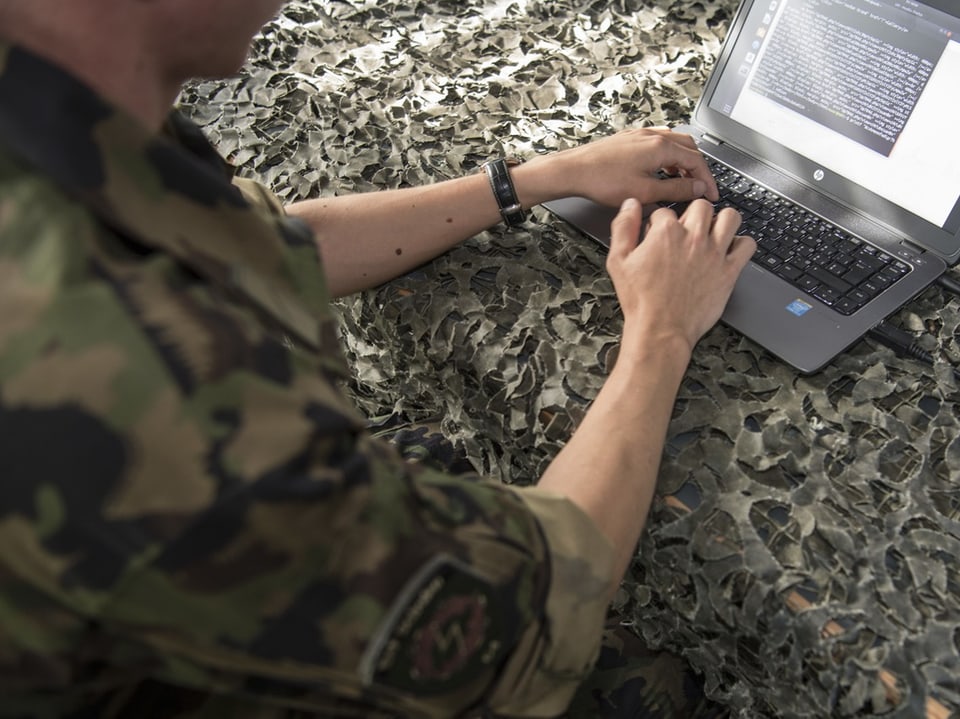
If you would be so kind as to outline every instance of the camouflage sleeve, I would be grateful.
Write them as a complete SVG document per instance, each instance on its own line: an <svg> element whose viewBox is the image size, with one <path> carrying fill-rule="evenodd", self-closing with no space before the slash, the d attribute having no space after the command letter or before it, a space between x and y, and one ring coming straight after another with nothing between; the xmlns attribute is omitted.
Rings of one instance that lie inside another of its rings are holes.
<svg viewBox="0 0 960 719"><path fill-rule="evenodd" d="M536 488L523 488L517 492L537 519L546 538L551 569L551 585L540 622L528 629L503 672L489 703L495 710L507 716L552 717L561 715L566 709L578 685L594 665L600 647L602 627L607 608L607 593L613 573L614 560L612 547L593 522L569 500Z"/></svg>
<svg viewBox="0 0 960 719"><path fill-rule="evenodd" d="M518 490L478 477L445 475L402 460L389 445L372 437L340 388L345 374L323 288L315 287L317 251L261 213L234 211L249 239L239 250L208 228L202 253L178 232L131 244L101 227L83 207L37 177L14 183L18 204L4 203L0 215L0 435L3 479L0 489L0 683L7 707L33 707L37 696L113 709L126 688L148 679L218 697L243 697L267 709L299 709L337 716L453 716L477 707L512 717L559 714L597 651L612 552L590 521L568 502L535 489ZM157 221L200 211L171 199ZM283 283L307 283L299 296L284 291ZM303 326L306 313L318 318L321 330Z"/></svg>
<svg viewBox="0 0 960 719"><path fill-rule="evenodd" d="M335 469L347 476L336 489L309 486L304 478L274 477L272 488L241 494L209 508L153 561L128 575L101 616L150 646L165 663L156 674L173 683L230 687L230 693L251 693L270 704L307 708L336 715L377 710L408 717L450 717L482 705L493 715L515 717L559 717L596 658L606 603L610 551L588 520L567 501L531 490L518 493L482 479L423 473L395 461L391 448L360 438L356 453Z"/></svg>
<svg viewBox="0 0 960 719"><path fill-rule="evenodd" d="M285 214L284 207L280 199L272 192L262 184L251 179L239 177L232 178L232 184L240 190L246 200L252 205L263 209L268 212L276 215Z"/></svg>

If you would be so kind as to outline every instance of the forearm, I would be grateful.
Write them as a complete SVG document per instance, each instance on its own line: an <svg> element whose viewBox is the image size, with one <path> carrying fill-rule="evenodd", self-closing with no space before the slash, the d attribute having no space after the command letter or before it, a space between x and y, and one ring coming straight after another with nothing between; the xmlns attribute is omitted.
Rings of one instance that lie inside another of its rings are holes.
<svg viewBox="0 0 960 719"><path fill-rule="evenodd" d="M591 517L615 548L617 563L611 591L615 589L634 554L635 548L646 519L655 489L663 445L677 390L689 359L689 349L679 342L659 343L652 341L638 347L622 350L615 367L580 426L540 480L539 486L565 495Z"/></svg>
<svg viewBox="0 0 960 719"><path fill-rule="evenodd" d="M315 233L332 295L340 296L375 286L394 278L434 258L466 239L498 223L501 217L486 174L479 170L470 176L419 187L316 199L293 204L287 208L288 212L307 221ZM520 203L525 209L563 195L566 190L564 163L566 159L562 154L539 157L511 171Z"/></svg>
<svg viewBox="0 0 960 719"><path fill-rule="evenodd" d="M381 284L432 259L468 237L495 223L499 218L498 210L485 176L478 174L427 186L311 200L289 206L288 212L308 221L315 234L331 293L340 296Z"/></svg>

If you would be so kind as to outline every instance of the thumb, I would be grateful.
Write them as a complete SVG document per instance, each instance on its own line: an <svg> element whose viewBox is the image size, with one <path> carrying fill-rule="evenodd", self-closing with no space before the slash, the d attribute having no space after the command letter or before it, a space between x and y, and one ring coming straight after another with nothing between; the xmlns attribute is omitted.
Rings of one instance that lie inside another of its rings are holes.
<svg viewBox="0 0 960 719"><path fill-rule="evenodd" d="M674 177L665 179L657 180L652 183L652 200L662 202L687 201L707 196L710 190L708 184L703 180L691 177Z"/></svg>

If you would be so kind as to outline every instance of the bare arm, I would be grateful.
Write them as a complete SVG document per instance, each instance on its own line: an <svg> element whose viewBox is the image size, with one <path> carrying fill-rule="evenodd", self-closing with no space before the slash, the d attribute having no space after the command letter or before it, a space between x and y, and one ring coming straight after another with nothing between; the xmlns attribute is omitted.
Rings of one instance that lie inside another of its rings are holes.
<svg viewBox="0 0 960 719"><path fill-rule="evenodd" d="M717 321L737 277L756 247L750 238L733 236L741 221L736 211L725 210L715 217L710 203L696 201L680 219L670 209L655 212L645 240L637 245L641 220L639 202L627 201L615 221L608 266L624 311L624 333L617 363L580 427L544 474L539 485L564 495L587 512L609 539L617 552L618 569L611 593L629 563L648 513L657 479L663 444L674 400L695 343Z"/></svg>
<svg viewBox="0 0 960 719"><path fill-rule="evenodd" d="M422 187L315 199L291 205L287 211L306 220L315 232L332 294L336 297L378 285L414 268L500 221L498 209L485 174L481 173ZM690 199L703 196L716 200L718 190L691 138L662 129L629 130L573 149L538 157L512 170L512 176L521 203L525 209L549 200L567 196L584 196L614 207L630 196L644 203L672 199ZM664 168L680 172L681 177L668 180L656 179L656 172Z"/></svg>

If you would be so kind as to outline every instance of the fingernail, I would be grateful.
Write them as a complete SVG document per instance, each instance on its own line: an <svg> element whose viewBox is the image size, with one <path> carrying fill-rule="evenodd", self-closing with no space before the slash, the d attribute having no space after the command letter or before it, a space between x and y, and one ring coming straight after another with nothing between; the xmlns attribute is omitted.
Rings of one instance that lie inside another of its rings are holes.
<svg viewBox="0 0 960 719"><path fill-rule="evenodd" d="M693 193L696 198L703 197L706 193L707 189L707 185L704 181L700 180L696 180L693 184Z"/></svg>
<svg viewBox="0 0 960 719"><path fill-rule="evenodd" d="M634 198L628 198L624 200L621 206L621 211L632 210L635 206L637 204L637 200Z"/></svg>

